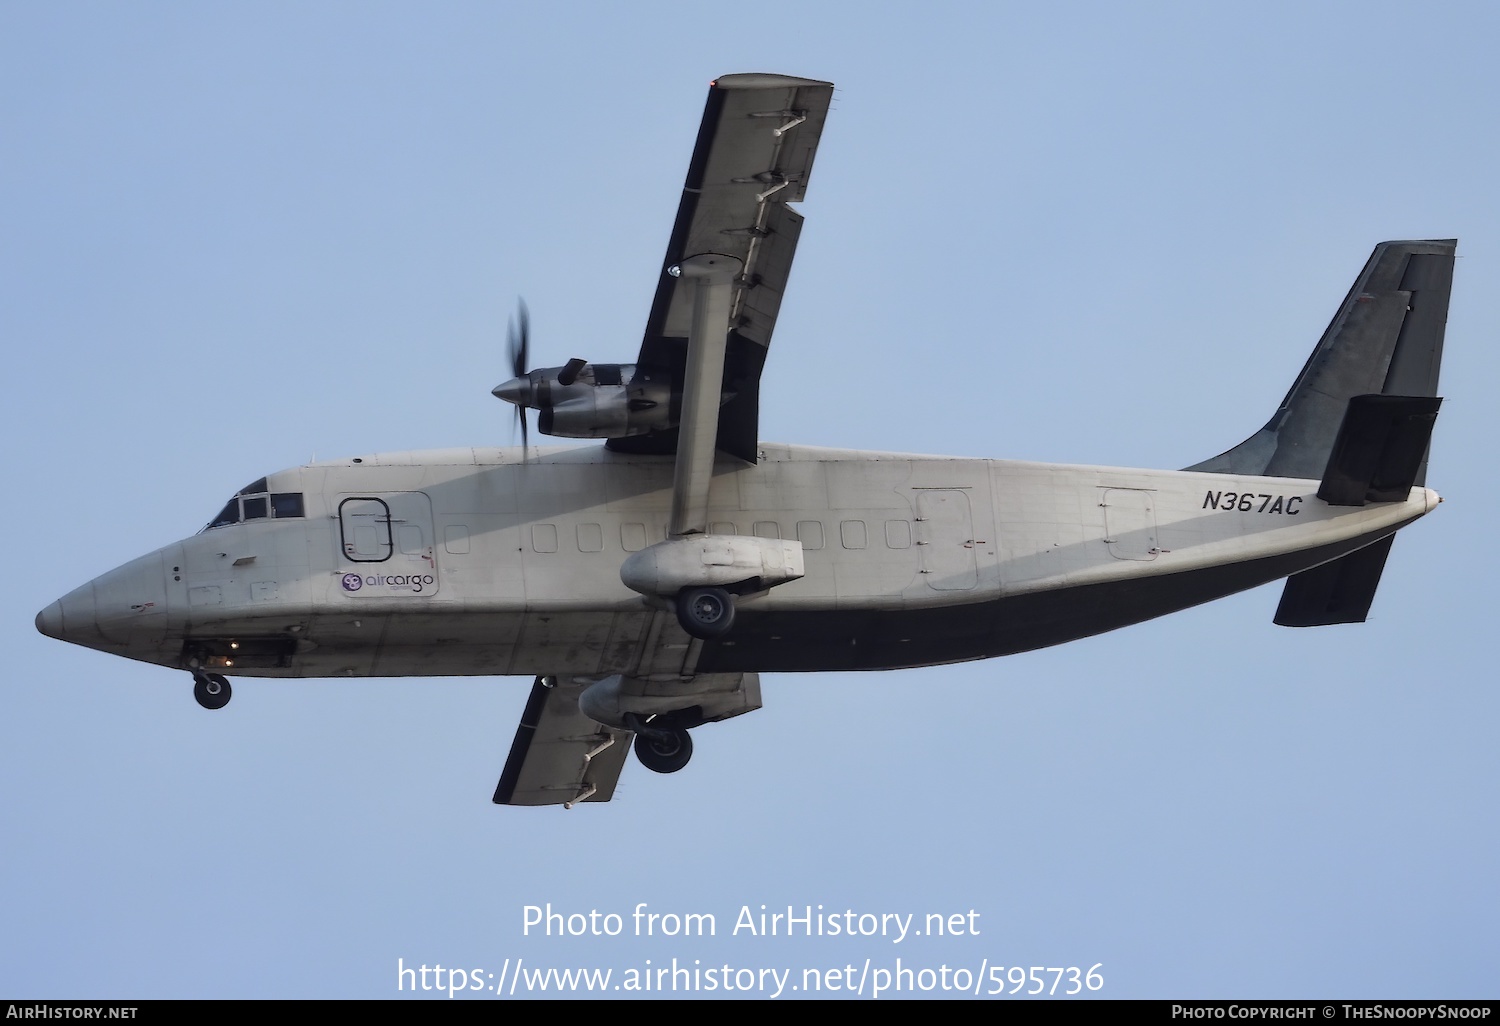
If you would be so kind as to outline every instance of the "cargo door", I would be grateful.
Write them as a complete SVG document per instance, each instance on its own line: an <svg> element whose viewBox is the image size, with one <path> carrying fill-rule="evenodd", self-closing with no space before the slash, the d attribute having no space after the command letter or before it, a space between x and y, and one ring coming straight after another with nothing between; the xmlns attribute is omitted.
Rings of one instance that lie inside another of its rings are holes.
<svg viewBox="0 0 1500 1026"><path fill-rule="evenodd" d="M440 585L430 500L423 492L395 492L376 495L354 495L342 497L338 506L339 532L339 566L343 591L360 596L402 594L435 595Z"/></svg>
<svg viewBox="0 0 1500 1026"><path fill-rule="evenodd" d="M919 549L921 572L931 589L945 591L962 591L974 588L977 583L977 564L971 508L968 493L957 489L919 489L916 494L916 538Z"/></svg>
<svg viewBox="0 0 1500 1026"><path fill-rule="evenodd" d="M1119 559L1146 561L1154 560L1159 552L1153 499L1151 491L1132 489L1104 489L1101 504L1104 508L1105 540L1112 556Z"/></svg>

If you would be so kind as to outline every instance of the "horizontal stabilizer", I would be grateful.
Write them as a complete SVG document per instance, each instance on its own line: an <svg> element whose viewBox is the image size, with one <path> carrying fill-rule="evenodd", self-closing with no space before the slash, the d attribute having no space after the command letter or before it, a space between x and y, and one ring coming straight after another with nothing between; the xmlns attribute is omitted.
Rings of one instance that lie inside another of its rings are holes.
<svg viewBox="0 0 1500 1026"><path fill-rule="evenodd" d="M1288 578L1274 621L1277 625L1299 627L1362 622L1366 620L1394 538L1391 536L1343 557Z"/></svg>
<svg viewBox="0 0 1500 1026"><path fill-rule="evenodd" d="M1325 469L1317 496L1333 506L1360 506L1370 503L1405 501L1423 465L1441 398L1388 395L1359 395L1350 399Z"/></svg>
<svg viewBox="0 0 1500 1026"><path fill-rule="evenodd" d="M564 679L536 678L493 800L495 804L522 805L571 805L579 801L610 801L630 749L633 732L606 727L582 714L577 700L587 684L577 684Z"/></svg>

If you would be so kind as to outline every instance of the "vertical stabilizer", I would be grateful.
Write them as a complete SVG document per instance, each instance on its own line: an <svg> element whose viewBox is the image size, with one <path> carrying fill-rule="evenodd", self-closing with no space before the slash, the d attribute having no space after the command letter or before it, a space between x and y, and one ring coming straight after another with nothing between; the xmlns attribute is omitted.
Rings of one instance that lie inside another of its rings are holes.
<svg viewBox="0 0 1500 1026"><path fill-rule="evenodd" d="M1378 245L1274 416L1260 431L1225 453L1185 469L1192 471L1315 479L1322 479L1350 398L1362 395L1436 396L1457 240L1390 241ZM1416 484L1425 484L1425 455L1416 475Z"/></svg>

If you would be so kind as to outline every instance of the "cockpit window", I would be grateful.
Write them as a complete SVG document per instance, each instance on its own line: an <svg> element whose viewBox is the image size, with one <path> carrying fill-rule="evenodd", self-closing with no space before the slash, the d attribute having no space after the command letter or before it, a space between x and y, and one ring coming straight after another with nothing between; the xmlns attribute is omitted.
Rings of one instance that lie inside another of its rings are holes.
<svg viewBox="0 0 1500 1026"><path fill-rule="evenodd" d="M301 518L305 516L303 493L268 493L266 479L262 478L251 485L228 502L221 512L202 530L206 531L243 522L271 518Z"/></svg>
<svg viewBox="0 0 1500 1026"><path fill-rule="evenodd" d="M268 492L268 486L267 479L263 477L242 489L237 494L241 496Z"/></svg>
<svg viewBox="0 0 1500 1026"><path fill-rule="evenodd" d="M237 498L230 500L223 509L207 526L204 530L207 530L236 523L239 518L239 504Z"/></svg>

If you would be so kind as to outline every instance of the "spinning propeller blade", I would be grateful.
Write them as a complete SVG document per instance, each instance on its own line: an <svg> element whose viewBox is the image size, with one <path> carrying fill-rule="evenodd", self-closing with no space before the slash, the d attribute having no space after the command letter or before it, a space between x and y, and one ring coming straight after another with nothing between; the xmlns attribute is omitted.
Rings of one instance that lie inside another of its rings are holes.
<svg viewBox="0 0 1500 1026"><path fill-rule="evenodd" d="M518 315L510 322L507 343L508 353L514 378L522 378L528 374L529 341L529 314L523 299L518 301ZM528 440L528 428L525 405L517 405L516 410L519 421L523 450L526 448Z"/></svg>

